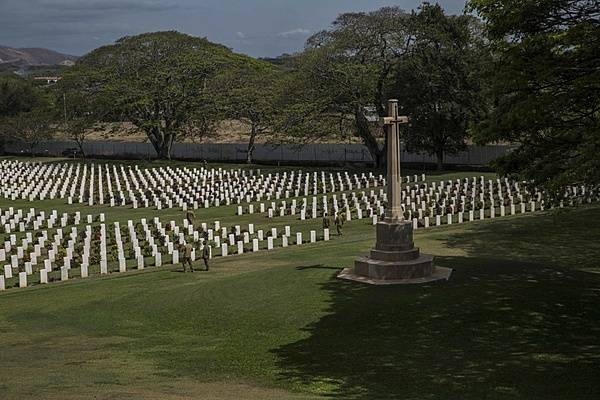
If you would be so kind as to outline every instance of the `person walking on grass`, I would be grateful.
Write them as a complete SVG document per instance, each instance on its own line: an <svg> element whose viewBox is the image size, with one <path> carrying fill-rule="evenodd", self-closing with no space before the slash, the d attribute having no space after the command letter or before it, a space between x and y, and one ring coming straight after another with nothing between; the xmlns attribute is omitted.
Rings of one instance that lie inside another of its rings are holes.
<svg viewBox="0 0 600 400"><path fill-rule="evenodd" d="M342 229L344 222L344 214L343 212L339 212L336 216L334 221L336 228L338 236L342 236Z"/></svg>
<svg viewBox="0 0 600 400"><path fill-rule="evenodd" d="M324 212L322 221L322 225L323 229L329 229L330 227L330 220L327 212Z"/></svg>
<svg viewBox="0 0 600 400"><path fill-rule="evenodd" d="M187 243L188 244L182 245L180 247L180 251L182 255L181 260L181 261L183 268L183 273L187 272L186 267L186 265L189 266L190 271L194 273L194 271L191 258L193 248L191 244Z"/></svg>
<svg viewBox="0 0 600 400"><path fill-rule="evenodd" d="M193 211L189 210L186 213L186 218L189 224L193 226L194 224L195 215Z"/></svg>
<svg viewBox="0 0 600 400"><path fill-rule="evenodd" d="M205 242L205 245L203 246L202 253L202 258L204 262L206 271L210 270L209 269L210 249L208 242Z"/></svg>

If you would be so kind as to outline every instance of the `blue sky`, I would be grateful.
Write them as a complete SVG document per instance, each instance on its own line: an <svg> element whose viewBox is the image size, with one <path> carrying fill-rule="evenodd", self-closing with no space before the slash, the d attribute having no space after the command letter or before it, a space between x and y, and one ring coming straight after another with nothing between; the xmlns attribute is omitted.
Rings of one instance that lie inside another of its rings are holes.
<svg viewBox="0 0 600 400"><path fill-rule="evenodd" d="M268 57L302 50L306 39L313 33L327 28L339 13L372 10L385 6L398 6L406 10L417 8L421 1L402 0L240 0L0 0L0 45L19 47L44 47L76 55L81 55L99 46L111 43L122 36L158 30L176 30L197 36L206 37L212 41L224 44L236 51L258 57ZM441 0L440 4L450 13L461 13L466 0Z"/></svg>

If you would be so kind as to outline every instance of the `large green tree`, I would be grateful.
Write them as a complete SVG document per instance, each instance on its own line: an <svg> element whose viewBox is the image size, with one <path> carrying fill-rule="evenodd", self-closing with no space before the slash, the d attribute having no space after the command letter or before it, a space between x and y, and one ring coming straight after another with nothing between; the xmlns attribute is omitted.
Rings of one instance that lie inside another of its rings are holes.
<svg viewBox="0 0 600 400"><path fill-rule="evenodd" d="M284 129L309 140L311 135L330 136L336 132L348 130L366 145L377 165L382 166L385 161L385 143L380 140L383 136L381 126L374 125L369 122L369 110L374 110L375 115L384 116L387 88L392 77L393 67L410 49L413 39L409 29L410 15L394 6L371 12L342 14L334 22L331 29L317 33L308 40L305 52L292 60L293 78L287 86L284 102L287 119Z"/></svg>
<svg viewBox="0 0 600 400"><path fill-rule="evenodd" d="M225 117L240 121L248 127L247 163L252 163L255 146L257 138L273 132L279 106L278 101L282 87L282 72L275 65L259 60L249 60L239 67L230 69L221 75L217 83L219 87L225 95L220 98Z"/></svg>
<svg viewBox="0 0 600 400"><path fill-rule="evenodd" d="M417 12L413 12L410 19L414 40L411 51L400 60L395 71L396 76L389 97L397 97L403 114L409 115L412 120L404 132L404 140L409 150L423 151L436 156L438 170L442 169L445 154L455 154L466 147L466 141L469 127L485 110L485 102L482 95L480 65L486 59L480 36L480 24L475 18L465 15L445 15L441 6L424 3Z"/></svg>
<svg viewBox="0 0 600 400"><path fill-rule="evenodd" d="M39 101L38 91L34 87L31 82L14 74L0 74L0 118L14 115L24 111L29 111L34 108Z"/></svg>
<svg viewBox="0 0 600 400"><path fill-rule="evenodd" d="M30 111L17 113L9 118L6 122L5 128L9 135L21 142L26 146L29 154L34 155L37 147L42 142L51 139L53 135L55 117L55 113L49 105L45 105L34 108Z"/></svg>
<svg viewBox="0 0 600 400"><path fill-rule="evenodd" d="M84 145L90 133L99 131L106 128L101 123L110 121L111 113L114 113L113 106L108 97L103 95L102 88L98 83L102 78L99 72L87 68L83 74L80 70L66 71L64 78L53 89L56 99L56 104L60 104L60 115L57 119L57 125L64 135L76 143L82 156L86 157Z"/></svg>
<svg viewBox="0 0 600 400"><path fill-rule="evenodd" d="M500 172L534 180L536 184L547 186L551 193L560 194L564 186L570 184L600 184L600 79L600 2L592 0L581 1L569 0L471 0L470 7L485 20L495 63L491 69L494 109L479 129L479 140L483 142L508 141L520 145L515 151L497 163Z"/></svg>
<svg viewBox="0 0 600 400"><path fill-rule="evenodd" d="M81 75L94 77L90 87L106 100L99 103L110 107L107 115L129 121L145 132L160 158L170 158L172 143L198 130L210 129L219 115L216 98L220 94L219 89L213 85L214 78L223 71L243 63L247 58L235 54L226 47L212 43L205 39L174 32L156 32L121 38L114 44L97 49L80 59L72 71L64 77L65 81Z"/></svg>
<svg viewBox="0 0 600 400"><path fill-rule="evenodd" d="M52 126L55 116L52 99L46 88L35 87L31 81L12 75L1 75L0 80L0 147L4 148L4 143L8 141L19 141L26 145L29 152L33 154L37 145L42 141L49 139L52 135Z"/></svg>

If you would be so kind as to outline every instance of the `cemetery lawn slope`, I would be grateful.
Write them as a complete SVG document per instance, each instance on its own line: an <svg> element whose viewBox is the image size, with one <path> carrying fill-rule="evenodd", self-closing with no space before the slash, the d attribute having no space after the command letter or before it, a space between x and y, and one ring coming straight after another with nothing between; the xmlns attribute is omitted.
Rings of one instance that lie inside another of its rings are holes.
<svg viewBox="0 0 600 400"><path fill-rule="evenodd" d="M423 252L434 254L438 264L456 269L449 282L425 286L374 287L336 280L338 269L352 264L354 257L367 251L374 241L373 228L364 223L348 223L343 237L326 242L215 260L210 272L183 273L172 267L53 284L0 293L0 391L2 399L173 399L196 398L233 399L304 399L322 396L343 399L453 399L595 399L600 391L600 264L600 206L587 206L556 212L539 213L417 231L414 239Z"/></svg>

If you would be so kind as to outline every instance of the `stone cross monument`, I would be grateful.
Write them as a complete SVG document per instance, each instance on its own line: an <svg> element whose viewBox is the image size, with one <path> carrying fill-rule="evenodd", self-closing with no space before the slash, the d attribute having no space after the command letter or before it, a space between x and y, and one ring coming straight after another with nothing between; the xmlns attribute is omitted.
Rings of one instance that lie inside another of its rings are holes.
<svg viewBox="0 0 600 400"><path fill-rule="evenodd" d="M420 253L419 248L414 246L413 239L413 222L404 220L404 212L401 202L402 181L401 177L400 158L401 151L399 134L400 130L400 125L408 123L408 116L398 116L398 100L388 100L388 117L384 117L384 123L387 127L387 206L384 219L376 224L376 243L369 256L359 257L355 262L354 268L345 268L338 277L343 279L379 285L421 283L448 279L452 270L447 268L433 266L433 256Z"/></svg>

